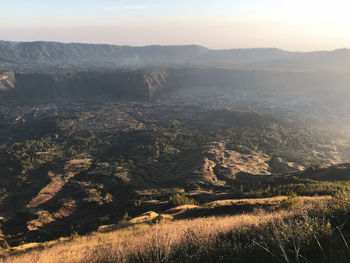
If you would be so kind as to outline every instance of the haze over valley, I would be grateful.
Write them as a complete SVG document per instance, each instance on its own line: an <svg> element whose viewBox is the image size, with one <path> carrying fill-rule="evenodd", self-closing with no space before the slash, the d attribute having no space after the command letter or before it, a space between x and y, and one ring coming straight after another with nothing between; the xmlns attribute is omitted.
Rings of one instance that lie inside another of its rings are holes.
<svg viewBox="0 0 350 263"><path fill-rule="evenodd" d="M94 43L119 43L119 45L38 41L0 41L0 262L284 262L348 262L350 231L350 48L329 49L337 42L341 48L348 38L340 31L348 21L345 15L326 1L288 4L284 1L266 0L265 4L220 0L215 5L206 1L200 3L159 3L149 0L138 6L118 0L113 7L110 3L78 0L68 6L66 1L41 5L34 0L31 5L9 2L0 29L4 37L15 39L56 39L70 42L84 38L84 28L91 23L89 36ZM214 47L227 47L231 42L233 47L270 46L265 43L277 43L268 48L245 48L219 49ZM160 38L171 45L146 45ZM289 47L293 50L312 50L317 51L289 51L273 47ZM184 43L209 43L211 48L204 46ZM79 28L74 35L68 36L73 28ZM10 18L8 10L18 10ZM314 25L318 20L323 30ZM151 26L154 30L141 30Z"/></svg>

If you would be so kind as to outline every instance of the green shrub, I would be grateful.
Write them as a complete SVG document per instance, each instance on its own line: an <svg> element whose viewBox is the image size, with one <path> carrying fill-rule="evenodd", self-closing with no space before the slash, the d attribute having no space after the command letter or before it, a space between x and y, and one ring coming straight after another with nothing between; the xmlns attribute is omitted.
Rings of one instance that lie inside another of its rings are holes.
<svg viewBox="0 0 350 263"><path fill-rule="evenodd" d="M128 212L125 212L125 213L119 223L123 224L127 222L129 218Z"/></svg>
<svg viewBox="0 0 350 263"><path fill-rule="evenodd" d="M76 239L80 237L79 233L75 231L74 231L70 234L69 238L72 240Z"/></svg>
<svg viewBox="0 0 350 263"><path fill-rule="evenodd" d="M302 201L296 193L292 192L291 192L288 197L280 202L279 208L282 209L290 210L294 209L299 208L302 206Z"/></svg>
<svg viewBox="0 0 350 263"><path fill-rule="evenodd" d="M195 199L189 198L185 195L187 195L186 193L181 191L177 191L169 196L169 202L172 206L189 205L197 205L199 204Z"/></svg>
<svg viewBox="0 0 350 263"><path fill-rule="evenodd" d="M8 241L2 240L0 242L0 249L7 250L11 249L11 246L6 242Z"/></svg>
<svg viewBox="0 0 350 263"><path fill-rule="evenodd" d="M344 212L344 213L348 213L350 210L350 191L342 189L337 189L333 194L333 200L332 204L334 209L340 210Z"/></svg>
<svg viewBox="0 0 350 263"><path fill-rule="evenodd" d="M158 224L162 222L161 221L164 219L162 215L158 215L158 216L152 219L152 223L154 224Z"/></svg>

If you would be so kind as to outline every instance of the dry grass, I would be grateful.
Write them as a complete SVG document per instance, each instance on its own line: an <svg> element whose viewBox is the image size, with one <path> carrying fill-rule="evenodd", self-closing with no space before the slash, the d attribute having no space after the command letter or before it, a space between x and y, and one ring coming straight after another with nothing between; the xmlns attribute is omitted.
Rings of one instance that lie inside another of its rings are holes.
<svg viewBox="0 0 350 263"><path fill-rule="evenodd" d="M159 214L155 212L151 211L150 211L148 212L147 212L138 217L133 218L127 223L134 224L138 224L143 223L150 222L158 216L160 216L161 215L163 219L170 220L174 219L173 218L171 215L163 214Z"/></svg>
<svg viewBox="0 0 350 263"><path fill-rule="evenodd" d="M188 210L194 209L198 209L202 207L201 206L193 205L182 205L180 206L179 206L169 209L168 210L164 212L166 216L167 215L173 217L177 215L181 214L187 211ZM164 215L163 213L162 216Z"/></svg>
<svg viewBox="0 0 350 263"><path fill-rule="evenodd" d="M220 200L211 202L206 204L207 207L212 208L223 206L227 206L236 204L237 205L277 205L283 200L287 198L287 196L274 196L276 197L262 198L252 198L240 199ZM313 204L319 202L325 201L331 199L331 196L301 196L300 199L304 204Z"/></svg>
<svg viewBox="0 0 350 263"><path fill-rule="evenodd" d="M171 223L160 224L151 226L146 224L135 225L127 228L107 233L97 233L87 236L81 237L75 240L67 240L52 242L43 245L43 247L28 251L22 255L13 255L2 261L8 263L36 262L41 263L49 263L64 262L68 263L83 262L127 262L132 258L142 261L143 255L151 253L152 262L164 262L169 256L173 248L180 245L188 248L193 243L208 247L212 241L221 233L225 233L232 230L262 225L272 221L281 219L286 217L291 212L267 213L260 211L259 213L217 218L205 218L190 220L182 220Z"/></svg>
<svg viewBox="0 0 350 263"><path fill-rule="evenodd" d="M51 182L41 189L37 196L32 199L27 205L26 207L29 208L34 208L50 200L62 189L66 182L63 179L63 175L59 174L55 174L51 172L47 175L51 178Z"/></svg>
<svg viewBox="0 0 350 263"><path fill-rule="evenodd" d="M232 150L228 150L224 149L224 144L220 142L216 143L213 143L212 147L208 151L211 160L216 164L221 166L222 168L227 169L234 175L238 174L240 172L244 172L252 174L263 174L267 175L271 174L269 171L269 166L268 161L270 160L270 156L262 153L254 152L250 154L242 154L238 152Z"/></svg>
<svg viewBox="0 0 350 263"><path fill-rule="evenodd" d="M346 262L349 255L345 249L339 251L339 246L344 246L343 239L336 235L338 227L337 220L330 222L338 217L343 223L344 215L350 206L349 195L344 195L334 198L326 197L304 198L303 209L281 210L274 212L267 212L263 210L257 210L253 213L222 217L216 217L181 220L170 222L166 219L159 224L152 224L141 221L137 224L130 225L121 229L116 226L107 226L98 232L72 240L67 238L42 244L32 243L17 248L0 262L5 263L16 263L29 262L50 263L63 262L67 263L92 262L190 262L312 262L305 258L314 260L313 262ZM279 202L285 197L274 197L276 198L239 200L245 202ZM159 215L153 212L149 212L142 215L147 218ZM324 254L320 253L321 246L325 248L330 247ZM340 261L331 261L335 258ZM336 250L337 256L333 255Z"/></svg>
<svg viewBox="0 0 350 263"><path fill-rule="evenodd" d="M79 164L83 165L87 165L91 164L92 160L91 158L88 158L84 159L77 159L71 160L67 162L67 165L75 165Z"/></svg>

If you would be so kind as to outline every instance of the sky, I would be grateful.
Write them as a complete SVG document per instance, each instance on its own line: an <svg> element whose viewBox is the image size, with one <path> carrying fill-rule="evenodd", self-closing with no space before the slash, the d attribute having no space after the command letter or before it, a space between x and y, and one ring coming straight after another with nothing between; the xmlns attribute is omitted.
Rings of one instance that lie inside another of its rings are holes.
<svg viewBox="0 0 350 263"><path fill-rule="evenodd" d="M67 42L102 43L121 45L174 45L197 44L216 49L267 47L274 47L294 51L329 50L340 48L350 48L350 1L342 0L325 1L321 0L128 0L14 0L8 1L0 0L0 39L15 41L35 41L39 40Z"/></svg>

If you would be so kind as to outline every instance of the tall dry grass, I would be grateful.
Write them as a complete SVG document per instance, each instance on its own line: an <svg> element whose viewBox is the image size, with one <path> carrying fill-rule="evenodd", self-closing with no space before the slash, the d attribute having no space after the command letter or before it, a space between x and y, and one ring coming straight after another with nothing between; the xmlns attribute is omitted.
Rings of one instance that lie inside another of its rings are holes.
<svg viewBox="0 0 350 263"><path fill-rule="evenodd" d="M350 202L350 192L324 202L315 203L301 208L287 211L265 212L259 209L254 213L234 216L202 218L169 222L154 225L142 224L136 225L106 233L96 233L73 240L58 241L44 245L40 248L24 251L26 253L10 255L1 261L8 263L36 262L43 263L50 263L63 262L67 263L84 262L153 262L157 263L164 262L292 262L300 263L305 262L349 262L350 252L348 240L350 240Z"/></svg>
<svg viewBox="0 0 350 263"><path fill-rule="evenodd" d="M259 213L217 218L213 217L190 220L183 220L170 223L158 224L153 226L145 224L133 226L123 229L108 233L97 233L69 241L60 241L42 248L32 250L22 255L10 256L1 262L8 263L20 263L24 262L33 263L49 263L64 262L68 263L85 262L165 262L169 260L174 256L173 253L181 247L187 250L194 246L206 249L213 246L220 234L244 228L258 227L275 220L280 220L291 214L289 212L267 213L260 211Z"/></svg>

